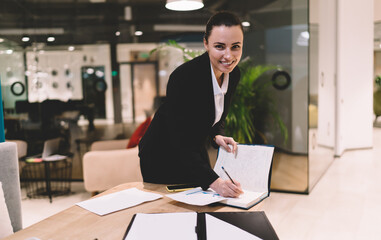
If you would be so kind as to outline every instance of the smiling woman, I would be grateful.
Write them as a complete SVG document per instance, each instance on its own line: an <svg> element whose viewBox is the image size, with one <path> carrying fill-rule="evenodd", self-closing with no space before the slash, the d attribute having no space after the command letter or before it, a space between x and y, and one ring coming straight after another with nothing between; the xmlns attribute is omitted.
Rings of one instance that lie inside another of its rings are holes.
<svg viewBox="0 0 381 240"><path fill-rule="evenodd" d="M205 143L213 139L212 143L215 147L220 146L231 152L236 150L237 144L233 138L224 136L224 122L229 109L230 102L240 78L240 72L237 65L242 56L243 34L240 20L230 12L218 12L210 18L207 24L204 39L204 45L207 52L180 66L170 76L167 87L167 94L165 102L158 109L148 129L139 144L139 152L142 175L145 182L172 184L192 183L201 186L205 189L210 187L223 196L238 197L242 192L239 182L225 181L218 177L211 167Z"/></svg>

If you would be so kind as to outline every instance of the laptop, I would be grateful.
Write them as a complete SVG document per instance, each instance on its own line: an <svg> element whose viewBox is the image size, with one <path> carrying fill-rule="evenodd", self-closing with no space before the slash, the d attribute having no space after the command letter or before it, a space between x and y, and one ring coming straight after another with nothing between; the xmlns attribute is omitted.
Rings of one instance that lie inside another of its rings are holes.
<svg viewBox="0 0 381 240"><path fill-rule="evenodd" d="M62 139L58 138L53 138L55 139L50 139L45 141L44 144L43 151L41 157L44 159L54 154L58 153L59 149L60 141Z"/></svg>
<svg viewBox="0 0 381 240"><path fill-rule="evenodd" d="M30 162L48 161L55 161L62 160L66 158L66 156L61 155L57 154L59 151L59 149L61 138L55 138L53 139L45 140L42 154L35 155L28 158L27 161Z"/></svg>

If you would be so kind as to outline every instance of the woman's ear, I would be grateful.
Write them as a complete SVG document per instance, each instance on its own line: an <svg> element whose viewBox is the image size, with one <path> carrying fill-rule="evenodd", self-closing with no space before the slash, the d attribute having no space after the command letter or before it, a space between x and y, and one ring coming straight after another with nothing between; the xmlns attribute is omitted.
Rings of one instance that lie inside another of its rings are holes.
<svg viewBox="0 0 381 240"><path fill-rule="evenodd" d="M207 40L205 38L203 39L204 47L208 53L209 50L208 45L208 44Z"/></svg>

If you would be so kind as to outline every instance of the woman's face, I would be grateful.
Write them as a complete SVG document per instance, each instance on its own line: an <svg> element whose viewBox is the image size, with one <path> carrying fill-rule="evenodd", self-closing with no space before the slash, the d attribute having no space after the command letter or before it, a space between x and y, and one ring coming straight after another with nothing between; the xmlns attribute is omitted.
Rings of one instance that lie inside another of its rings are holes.
<svg viewBox="0 0 381 240"><path fill-rule="evenodd" d="M219 26L214 26L209 37L208 42L204 39L204 45L206 50L208 51L210 60L215 74L218 79L222 73L227 73L231 72L238 63L242 55L243 37L243 33L240 26L232 26L228 27L223 25Z"/></svg>

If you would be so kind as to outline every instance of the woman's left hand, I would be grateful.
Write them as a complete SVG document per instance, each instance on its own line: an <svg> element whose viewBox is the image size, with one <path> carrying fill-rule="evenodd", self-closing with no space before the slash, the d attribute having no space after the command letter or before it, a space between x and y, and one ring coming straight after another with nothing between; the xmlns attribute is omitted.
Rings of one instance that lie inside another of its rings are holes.
<svg viewBox="0 0 381 240"><path fill-rule="evenodd" d="M237 149L237 142L231 137L226 137L221 135L216 135L215 138L216 145L217 144L222 147L225 148L226 151L229 152L235 153ZM227 146L230 145L232 146Z"/></svg>

